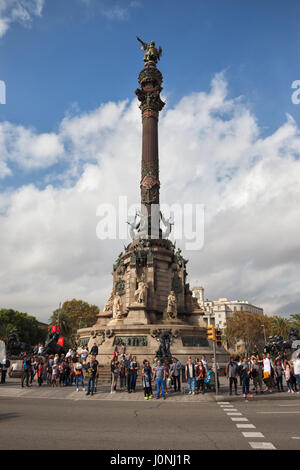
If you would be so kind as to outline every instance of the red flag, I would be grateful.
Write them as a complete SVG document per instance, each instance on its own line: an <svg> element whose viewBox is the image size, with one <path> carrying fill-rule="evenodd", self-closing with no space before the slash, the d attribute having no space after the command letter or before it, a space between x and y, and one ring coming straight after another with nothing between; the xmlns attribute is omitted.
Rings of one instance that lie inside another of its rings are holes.
<svg viewBox="0 0 300 470"><path fill-rule="evenodd" d="M54 325L53 327L52 325L51 332L58 332L59 334L60 330L60 327L58 325Z"/></svg>
<svg viewBox="0 0 300 470"><path fill-rule="evenodd" d="M62 347L63 347L64 339L64 337L62 337L58 339L57 344L61 346Z"/></svg>

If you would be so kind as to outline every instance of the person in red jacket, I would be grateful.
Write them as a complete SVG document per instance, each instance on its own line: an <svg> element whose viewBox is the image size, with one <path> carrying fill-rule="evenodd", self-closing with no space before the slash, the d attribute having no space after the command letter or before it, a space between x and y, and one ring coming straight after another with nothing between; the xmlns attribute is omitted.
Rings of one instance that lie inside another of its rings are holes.
<svg viewBox="0 0 300 470"><path fill-rule="evenodd" d="M43 382L43 375L44 365L42 361L40 361L38 367L38 387L42 387L41 386Z"/></svg>
<svg viewBox="0 0 300 470"><path fill-rule="evenodd" d="M200 361L197 368L197 379L198 377L197 391L196 393L198 394L201 386L201 393L203 396L204 392L204 382L206 375L206 370L202 362L203 361Z"/></svg>

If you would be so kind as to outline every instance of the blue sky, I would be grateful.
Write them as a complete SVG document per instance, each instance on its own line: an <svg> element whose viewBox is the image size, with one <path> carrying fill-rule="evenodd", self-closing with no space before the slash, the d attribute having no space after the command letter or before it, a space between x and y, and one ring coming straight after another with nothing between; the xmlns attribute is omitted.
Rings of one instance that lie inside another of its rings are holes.
<svg viewBox="0 0 300 470"><path fill-rule="evenodd" d="M300 15L300 5L299 1L258 0L190 0L185 2L177 0L155 0L151 2L122 0L118 2L93 0L52 0L45 2L41 17L34 17L28 26L15 22L0 40L0 79L5 80L7 87L7 104L0 107L0 119L35 127L42 132L54 130L67 111L71 112L76 103L81 110L90 110L106 101L132 98L137 82L137 75L142 64L142 55L135 38L136 33L147 41L153 39L164 48L160 68L164 75L164 89L170 105L186 94L208 89L211 78L217 72L225 70L231 95L242 95L249 102L265 133L275 129L284 122L286 112L291 113L299 122L300 108L291 103L291 83L299 77ZM103 14L103 9L111 12L111 16Z"/></svg>
<svg viewBox="0 0 300 470"><path fill-rule="evenodd" d="M111 266L124 244L123 240L99 240L96 236L96 209L100 203L116 203L118 195L127 195L131 201L138 202L141 140L141 120L134 92L138 86L137 77L143 66L143 54L135 35L148 42L153 40L164 49L159 66L164 78L163 98L168 102L160 116L159 131L161 187L161 202L202 203L205 207L205 242L202 251L185 253L189 260L189 283L203 283L208 298L246 299L272 313L287 314L300 312L300 243L299 239L300 173L300 105L293 105L291 84L300 78L300 2L296 0L151 0L0 0L0 79L6 82L6 105L0 104L0 284L0 304L37 315L42 321L47 320L60 301L75 297L103 306L111 290Z"/></svg>

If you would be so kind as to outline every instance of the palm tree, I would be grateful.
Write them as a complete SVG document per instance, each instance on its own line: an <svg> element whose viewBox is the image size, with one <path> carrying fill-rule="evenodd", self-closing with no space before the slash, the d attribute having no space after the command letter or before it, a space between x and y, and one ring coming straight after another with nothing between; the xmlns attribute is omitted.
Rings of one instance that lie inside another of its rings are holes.
<svg viewBox="0 0 300 470"><path fill-rule="evenodd" d="M297 314L292 314L290 317L290 319L291 327L296 329L300 335L300 313Z"/></svg>
<svg viewBox="0 0 300 470"><path fill-rule="evenodd" d="M287 339L288 337L289 330L290 325L288 320L282 317L275 316L272 320L271 323L271 330L273 335L277 335L282 337L283 339Z"/></svg>
<svg viewBox="0 0 300 470"><path fill-rule="evenodd" d="M64 311L60 310L58 310L56 314L51 316L51 325L59 325L60 329L60 332L61 336L68 338L72 335L73 331L73 329L72 322L70 318Z"/></svg>

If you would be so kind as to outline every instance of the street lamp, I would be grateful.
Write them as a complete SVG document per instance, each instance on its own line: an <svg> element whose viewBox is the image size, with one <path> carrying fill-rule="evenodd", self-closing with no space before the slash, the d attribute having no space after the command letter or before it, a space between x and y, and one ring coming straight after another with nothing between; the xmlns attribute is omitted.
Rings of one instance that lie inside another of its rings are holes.
<svg viewBox="0 0 300 470"><path fill-rule="evenodd" d="M266 346L266 337L265 328L264 324L262 325L264 333L264 338L265 344Z"/></svg>

